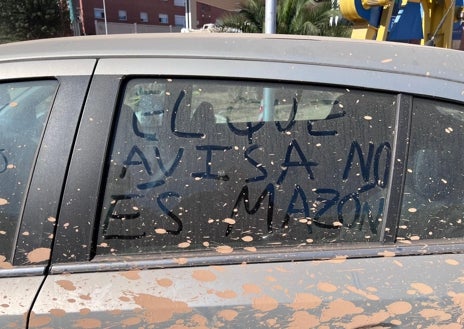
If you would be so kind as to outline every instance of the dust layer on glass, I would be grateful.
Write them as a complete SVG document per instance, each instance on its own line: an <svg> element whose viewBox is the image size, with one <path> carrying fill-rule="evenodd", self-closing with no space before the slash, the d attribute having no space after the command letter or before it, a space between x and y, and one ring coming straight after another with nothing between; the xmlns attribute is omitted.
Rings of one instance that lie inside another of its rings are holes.
<svg viewBox="0 0 464 329"><path fill-rule="evenodd" d="M260 83L245 81L166 79L133 79L126 85L110 153L107 162L108 168L100 222L97 254L128 254L142 252L173 252L191 250L214 250L225 252L236 250L252 251L262 247L316 245L341 242L366 242L379 240L391 163L396 96L375 92L308 85Z"/></svg>
<svg viewBox="0 0 464 329"><path fill-rule="evenodd" d="M57 88L57 81L29 81L0 83L0 229L0 263L11 261L10 256L14 247L14 242L17 232L17 228L21 218L21 210L24 202L30 176L35 160L35 156L42 134Z"/></svg>
<svg viewBox="0 0 464 329"><path fill-rule="evenodd" d="M433 100L416 98L413 105L411 139L402 208L398 230L398 241L405 243L426 239L439 239L460 238L464 237L464 171L462 167L462 151L464 147L464 107L460 105Z"/></svg>

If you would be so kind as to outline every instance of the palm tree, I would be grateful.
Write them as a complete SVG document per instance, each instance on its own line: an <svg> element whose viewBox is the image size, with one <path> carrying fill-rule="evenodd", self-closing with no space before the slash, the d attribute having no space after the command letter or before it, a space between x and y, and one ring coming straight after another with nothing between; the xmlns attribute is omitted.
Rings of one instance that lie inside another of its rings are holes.
<svg viewBox="0 0 464 329"><path fill-rule="evenodd" d="M280 34L328 35L331 36L341 36L348 37L351 31L350 27L345 23L333 26L330 23L330 17L340 16L339 12L333 9L330 1L316 2L313 0L278 0L276 15L276 32ZM265 6L265 0L243 0L241 12L228 14L222 18L223 24L223 28L230 28L239 29L243 32L248 33L260 33L264 32Z"/></svg>
<svg viewBox="0 0 464 329"><path fill-rule="evenodd" d="M260 33L264 32L265 3L265 0L243 0L241 5L241 9L239 13L231 13L225 14L222 19L223 24L222 25L223 28L227 28L238 29L245 33Z"/></svg>
<svg viewBox="0 0 464 329"><path fill-rule="evenodd" d="M278 4L276 19L276 32L280 34L317 34L319 29L317 27L316 21L313 22L308 19L313 10L308 8L312 4L312 0L287 0L285 1L280 1ZM317 21L320 18L315 17ZM325 16L323 11L321 14Z"/></svg>

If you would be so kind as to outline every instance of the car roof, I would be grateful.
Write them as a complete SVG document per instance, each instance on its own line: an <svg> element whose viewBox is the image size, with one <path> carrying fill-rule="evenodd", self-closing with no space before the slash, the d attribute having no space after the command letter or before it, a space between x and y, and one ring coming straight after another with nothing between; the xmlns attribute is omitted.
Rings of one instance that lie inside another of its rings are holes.
<svg viewBox="0 0 464 329"><path fill-rule="evenodd" d="M354 68L409 74L460 82L464 82L464 52L455 50L391 42L383 42L324 37L268 34L220 33L167 33L72 37L36 40L0 45L0 63L25 60L31 61L53 59L98 58L133 58L142 57L226 59L236 59L252 61L271 61Z"/></svg>

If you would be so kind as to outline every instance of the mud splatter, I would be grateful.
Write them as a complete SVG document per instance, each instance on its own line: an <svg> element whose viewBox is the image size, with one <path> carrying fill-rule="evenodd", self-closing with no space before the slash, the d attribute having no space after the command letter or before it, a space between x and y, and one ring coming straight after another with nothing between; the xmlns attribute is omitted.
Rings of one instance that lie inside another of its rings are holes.
<svg viewBox="0 0 464 329"><path fill-rule="evenodd" d="M324 282L319 282L317 286L317 289L321 291L329 293L334 292L337 290L337 287L334 285L330 283Z"/></svg>
<svg viewBox="0 0 464 329"><path fill-rule="evenodd" d="M39 316L33 312L31 312L29 326L30 324L30 328L39 328L49 324L52 320L52 318L48 316Z"/></svg>
<svg viewBox="0 0 464 329"><path fill-rule="evenodd" d="M227 269L222 266L211 266L211 268L219 272L225 272L226 270Z"/></svg>
<svg viewBox="0 0 464 329"><path fill-rule="evenodd" d="M2 259L0 259L0 268L5 269L9 269L13 268L13 265L9 262L4 261L6 260L4 256L1 256Z"/></svg>
<svg viewBox="0 0 464 329"><path fill-rule="evenodd" d="M120 309L116 309L109 311L109 314L116 316L118 316L122 314L122 310Z"/></svg>
<svg viewBox="0 0 464 329"><path fill-rule="evenodd" d="M399 301L390 304L386 307L387 311L392 315L398 315L405 314L411 311L412 310L412 306L410 303L403 301Z"/></svg>
<svg viewBox="0 0 464 329"><path fill-rule="evenodd" d="M128 302L132 300L128 297L126 296L120 296L118 299L123 302Z"/></svg>
<svg viewBox="0 0 464 329"><path fill-rule="evenodd" d="M456 306L460 307L463 313L464 313L464 293L461 293L449 292L448 295L449 296L452 298L453 302Z"/></svg>
<svg viewBox="0 0 464 329"><path fill-rule="evenodd" d="M174 314L182 314L191 312L191 310L185 302L174 301L170 299L146 294L139 294L133 297L135 303L142 308L143 316L146 322L150 324L161 323L170 320Z"/></svg>
<svg viewBox="0 0 464 329"><path fill-rule="evenodd" d="M401 267L401 269L404 265L400 262L397 260L393 261L393 263L399 267Z"/></svg>
<svg viewBox="0 0 464 329"><path fill-rule="evenodd" d="M391 315L391 314L385 311L380 311L369 316L367 315L358 315L354 316L351 322L345 325L345 329L360 328L380 328L378 324L386 322L386 321Z"/></svg>
<svg viewBox="0 0 464 329"><path fill-rule="evenodd" d="M246 294L259 294L261 292L261 288L257 285L251 284L244 284L242 287L245 295Z"/></svg>
<svg viewBox="0 0 464 329"><path fill-rule="evenodd" d="M267 312L276 309L278 306L278 301L271 297L266 295L264 295L253 299L252 303L252 307L257 310L264 312Z"/></svg>
<svg viewBox="0 0 464 329"><path fill-rule="evenodd" d="M166 234L168 233L166 229L161 228L157 228L156 230L155 228L155 233L162 235L162 234Z"/></svg>
<svg viewBox="0 0 464 329"><path fill-rule="evenodd" d="M57 317L64 317L66 315L66 311L62 309L52 309L50 310L49 311L49 312L52 316Z"/></svg>
<svg viewBox="0 0 464 329"><path fill-rule="evenodd" d="M370 300L376 301L381 299L379 297L373 294L371 294L367 292L350 285L346 286L347 289L348 290L356 294L364 297Z"/></svg>
<svg viewBox="0 0 464 329"><path fill-rule="evenodd" d="M207 318L201 315L197 314L196 314L192 316L191 321L195 326L195 328L202 329L207 329L208 322Z"/></svg>
<svg viewBox="0 0 464 329"><path fill-rule="evenodd" d="M186 258L174 258L173 260L179 265L184 265L188 263L188 259Z"/></svg>
<svg viewBox="0 0 464 329"><path fill-rule="evenodd" d="M216 252L223 254L233 253L231 252L233 252L233 248L229 246L225 245L221 245L223 246L219 246L216 248Z"/></svg>
<svg viewBox="0 0 464 329"><path fill-rule="evenodd" d="M83 316L90 314L91 312L92 311L88 308L83 308L79 310L79 314L81 315L85 315Z"/></svg>
<svg viewBox="0 0 464 329"><path fill-rule="evenodd" d="M233 225L237 222L233 219L231 218L226 218L222 221L225 223L232 225Z"/></svg>
<svg viewBox="0 0 464 329"><path fill-rule="evenodd" d="M82 319L77 320L73 323L75 323L74 327L85 329L92 329L101 328L102 326L101 320L89 318L84 318Z"/></svg>
<svg viewBox="0 0 464 329"><path fill-rule="evenodd" d="M212 272L208 270L195 270L192 275L195 280L202 282L208 282L215 281L216 279L216 275Z"/></svg>
<svg viewBox="0 0 464 329"><path fill-rule="evenodd" d="M168 278L164 278L156 280L157 284L163 287L169 287L173 285L173 281Z"/></svg>
<svg viewBox="0 0 464 329"><path fill-rule="evenodd" d="M451 324L436 326L431 326L426 329L461 329L464 327L459 323L451 323Z"/></svg>
<svg viewBox="0 0 464 329"><path fill-rule="evenodd" d="M316 308L321 305L322 301L323 300L319 297L308 293L297 293L295 297L293 303L289 306L294 310L303 310L312 309Z"/></svg>
<svg viewBox="0 0 464 329"><path fill-rule="evenodd" d="M343 263L347 260L347 256L345 255L338 255L333 258L325 260L319 261L314 262L317 264L318 262L321 263L329 263L336 264Z"/></svg>
<svg viewBox="0 0 464 329"><path fill-rule="evenodd" d="M272 327L276 327L277 321L277 319L276 318L272 318L267 320L266 319L266 323L269 328Z"/></svg>
<svg viewBox="0 0 464 329"><path fill-rule="evenodd" d="M266 281L271 282L276 282L278 281L277 278L276 278L272 276L266 276Z"/></svg>
<svg viewBox="0 0 464 329"><path fill-rule="evenodd" d="M424 295L428 295L433 293L433 289L429 286L423 283L415 282L416 283L412 283L411 286L413 288L419 293Z"/></svg>
<svg viewBox="0 0 464 329"><path fill-rule="evenodd" d="M341 299L337 299L329 303L327 307L323 309L321 316L321 321L326 322L331 320L335 318L340 318L346 315L357 314L364 312L363 308L358 307L350 301L345 300Z"/></svg>
<svg viewBox="0 0 464 329"><path fill-rule="evenodd" d="M388 257L393 257L397 254L395 252L389 251L382 251L384 252L379 252L378 254L379 256Z"/></svg>
<svg viewBox="0 0 464 329"><path fill-rule="evenodd" d="M313 328L317 327L320 323L318 317L315 316L304 311L296 311L292 316L290 320L289 326L286 328L292 329L309 328Z"/></svg>
<svg viewBox="0 0 464 329"><path fill-rule="evenodd" d="M237 317L238 313L237 311L233 310L223 310L217 313L218 316L226 321L232 321Z"/></svg>
<svg viewBox="0 0 464 329"><path fill-rule="evenodd" d="M121 324L125 326L134 326L140 324L140 323L142 320L140 318L136 317L130 317L132 318L128 318L121 321Z"/></svg>
<svg viewBox="0 0 464 329"><path fill-rule="evenodd" d="M189 242L181 242L183 243L179 243L178 246L179 248L184 249L190 247L191 243Z"/></svg>
<svg viewBox="0 0 464 329"><path fill-rule="evenodd" d="M249 242L253 241L253 237L251 236L244 236L240 239L243 239L241 240L245 242Z"/></svg>
<svg viewBox="0 0 464 329"><path fill-rule="evenodd" d="M234 291L230 290L226 290L224 291L215 291L214 294L219 297L221 298L228 299L236 298L237 297L237 293Z"/></svg>
<svg viewBox="0 0 464 329"><path fill-rule="evenodd" d="M45 261L49 259L50 258L51 250L50 248L37 248L27 254L27 258L30 263L37 263Z"/></svg>
<svg viewBox="0 0 464 329"><path fill-rule="evenodd" d="M133 270L129 271L122 272L119 274L127 279L132 280L139 280L140 278L140 271L138 270Z"/></svg>
<svg viewBox="0 0 464 329"><path fill-rule="evenodd" d="M72 291L76 290L76 288L72 282L68 280L58 280L56 283L62 288L68 291Z"/></svg>
<svg viewBox="0 0 464 329"><path fill-rule="evenodd" d="M436 309L425 309L419 312L419 314L424 318L428 320L430 319L434 319L438 321L446 321L450 319L451 319L451 315L442 310Z"/></svg>
<svg viewBox="0 0 464 329"><path fill-rule="evenodd" d="M455 266L459 265L459 262L453 259L447 259L445 262L449 265Z"/></svg>

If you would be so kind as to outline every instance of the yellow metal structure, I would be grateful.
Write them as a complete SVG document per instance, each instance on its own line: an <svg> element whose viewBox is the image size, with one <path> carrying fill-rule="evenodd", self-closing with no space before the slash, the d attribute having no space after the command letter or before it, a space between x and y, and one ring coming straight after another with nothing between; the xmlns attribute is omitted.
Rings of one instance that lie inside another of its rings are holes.
<svg viewBox="0 0 464 329"><path fill-rule="evenodd" d="M455 4L454 0L443 0L439 1L431 0L420 0L424 11L423 25L424 37L421 41L422 45L429 40L433 41L436 46L446 48L452 48L452 37L453 25L455 18Z"/></svg>
<svg viewBox="0 0 464 329"><path fill-rule="evenodd" d="M368 23L366 19L362 17L357 9L354 0L340 0L340 10L344 18L354 23L353 31L351 36L353 39L386 40L388 31L388 27L391 19L393 7L392 2L388 0L380 0L376 1L368 0L362 0L362 6L366 11L375 6L379 6L383 7L382 14L379 26L375 26Z"/></svg>
<svg viewBox="0 0 464 329"><path fill-rule="evenodd" d="M387 0L362 0L360 5L359 0L340 0L340 10L344 18L354 23L353 31L351 37L355 39L387 40L393 11L394 3ZM404 0L401 6L404 7L409 2L413 2L420 3L423 11L422 16L422 25L423 37L419 42L422 44L432 44L438 47L448 48L452 48L452 44L453 24L456 19L456 13L455 0ZM381 15L378 25L369 24L366 13L375 8L378 9L381 7Z"/></svg>

